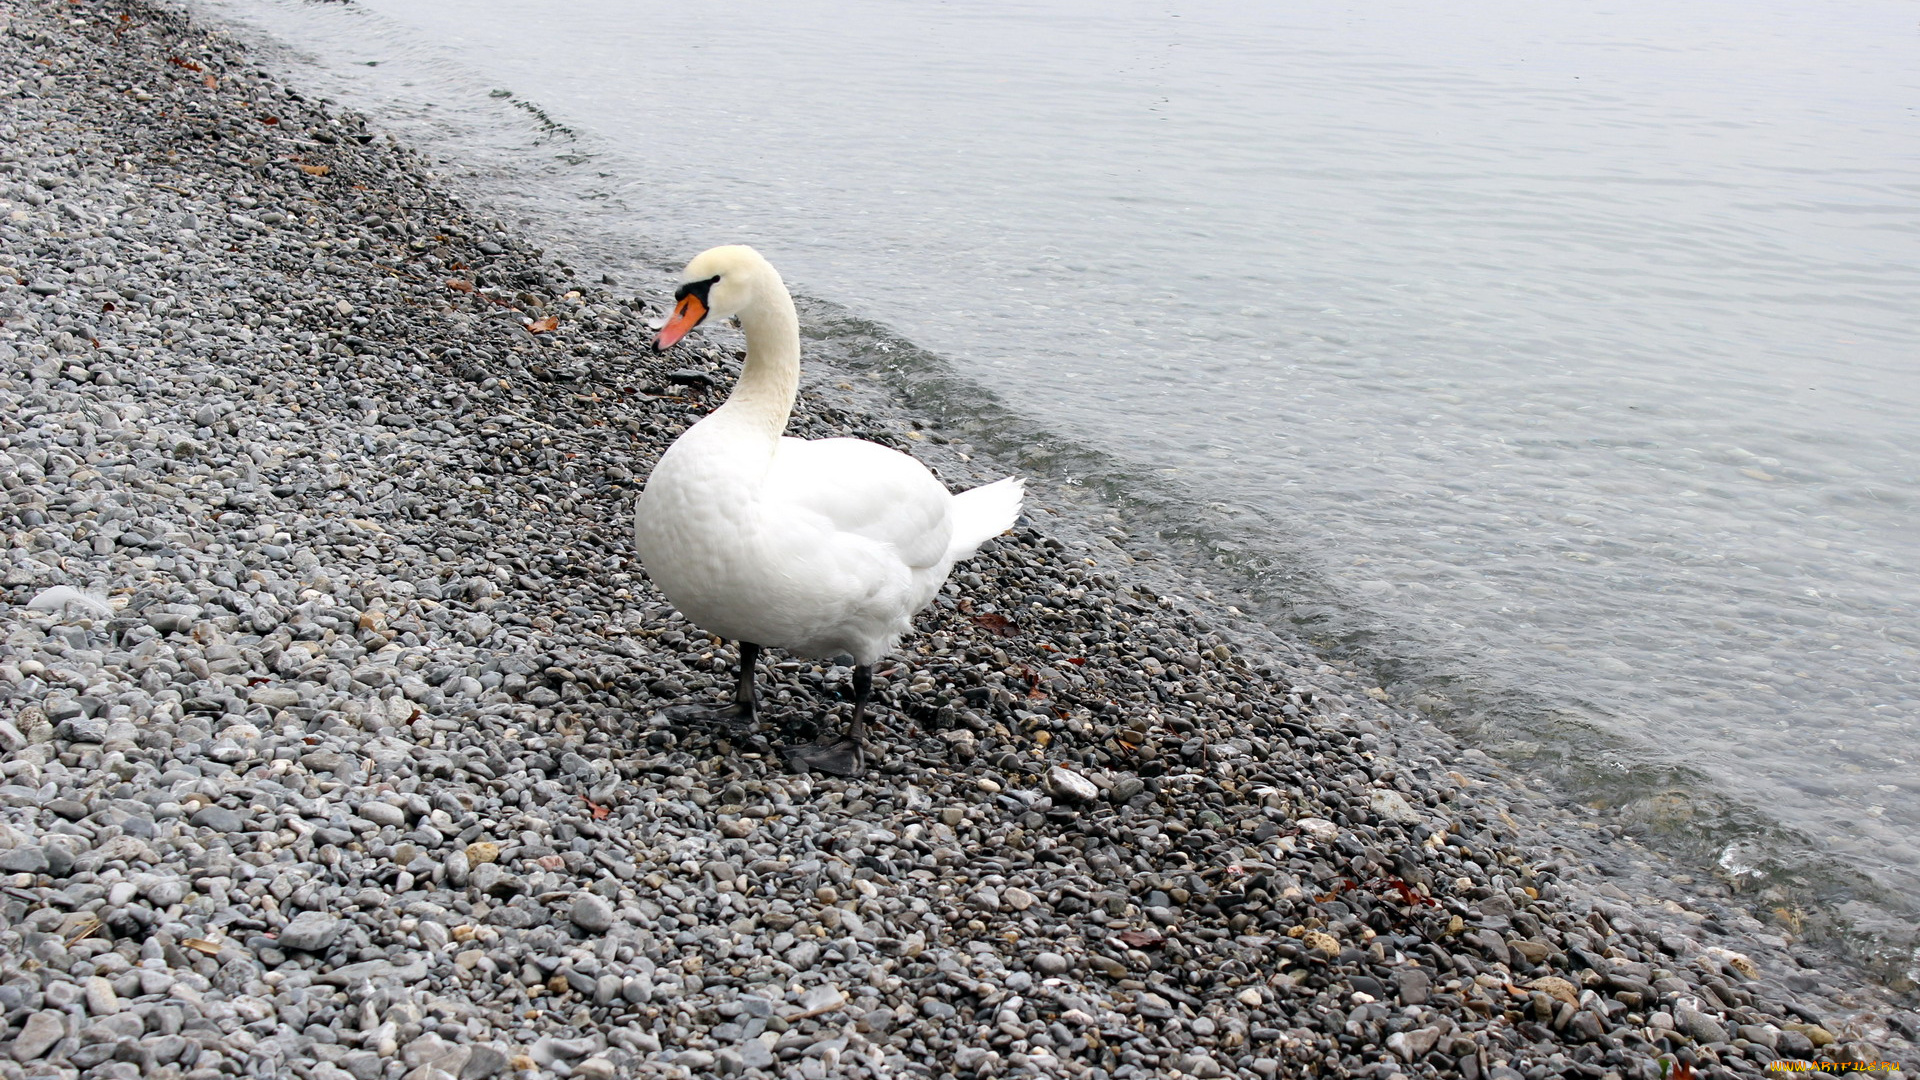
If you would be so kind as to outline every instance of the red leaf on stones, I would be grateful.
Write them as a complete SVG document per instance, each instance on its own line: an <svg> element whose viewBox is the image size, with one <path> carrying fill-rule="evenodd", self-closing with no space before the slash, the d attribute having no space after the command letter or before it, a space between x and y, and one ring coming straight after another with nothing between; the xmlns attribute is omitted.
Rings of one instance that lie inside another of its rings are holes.
<svg viewBox="0 0 1920 1080"><path fill-rule="evenodd" d="M1438 902L1417 892L1406 882L1396 877L1384 879L1383 884L1398 893L1401 901L1411 907L1428 906L1437 906Z"/></svg>
<svg viewBox="0 0 1920 1080"><path fill-rule="evenodd" d="M582 796L583 800L591 811L592 817L596 820L604 820L609 816L610 812L608 808L594 802L589 798Z"/></svg>
<svg viewBox="0 0 1920 1080"><path fill-rule="evenodd" d="M178 56L174 56L169 58L168 62L173 65L189 71L198 72L205 71L202 66L194 62Z"/></svg>
<svg viewBox="0 0 1920 1080"><path fill-rule="evenodd" d="M274 116L261 117L261 122L266 125L276 125L280 123L280 119Z"/></svg>

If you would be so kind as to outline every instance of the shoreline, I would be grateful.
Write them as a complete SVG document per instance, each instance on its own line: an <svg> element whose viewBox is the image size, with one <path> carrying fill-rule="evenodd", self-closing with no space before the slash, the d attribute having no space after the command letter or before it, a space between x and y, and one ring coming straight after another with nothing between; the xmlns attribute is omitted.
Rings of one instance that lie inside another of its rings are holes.
<svg viewBox="0 0 1920 1080"><path fill-rule="evenodd" d="M5 26L6 126L0 385L9 561L0 570L5 919L0 976L15 1075L111 1075L114 1064L211 1078L273 1065L307 1076L474 1075L894 1074L949 1060L962 1074L1655 1076L1663 1053L1750 1074L1784 1051L1819 1060L1912 1060L1912 1016L1696 884L1635 898L1592 864L1661 859L1563 810L1300 648L1149 584L1039 499L1023 525L965 565L875 685L890 766L857 783L787 776L767 747L655 722L652 710L723 688L732 658L676 620L629 559L626 516L653 454L731 385L730 338L654 358L642 346L662 299L587 282L427 180L422 162L354 117L307 102L177 15L137 3L93 8L23 5ZM852 432L916 453L956 488L998 475L909 419L850 411L814 371L790 432L809 437ZM848 673L773 657L768 713L774 739L806 736ZM58 585L103 592L113 614L26 605Z"/></svg>

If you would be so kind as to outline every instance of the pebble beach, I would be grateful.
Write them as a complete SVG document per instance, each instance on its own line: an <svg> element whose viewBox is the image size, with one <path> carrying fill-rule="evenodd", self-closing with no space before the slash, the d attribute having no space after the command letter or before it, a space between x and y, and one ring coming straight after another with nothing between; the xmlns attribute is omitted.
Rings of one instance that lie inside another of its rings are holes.
<svg viewBox="0 0 1920 1080"><path fill-rule="evenodd" d="M1677 866L1393 704L1358 673L1240 618L1226 601L1122 550L1123 524L1033 490L1022 523L961 567L875 681L877 767L858 781L788 773L778 748L845 722L852 671L774 654L761 666L762 728L747 733L690 724L669 707L725 698L737 653L686 622L650 586L630 547L632 501L664 446L724 397L738 369L738 337L719 329L659 357L646 348L671 298L671 281L617 282L550 256L381 131L257 67L240 44L170 4L21 1L0 11L0 904L0 1078L479 1080L492 1077L1490 1077L1760 1076L1780 1061L1920 1065L1913 1001L1814 948L1710 874ZM847 374L811 369L790 434L863 436L919 457L956 489L1009 472Z"/></svg>

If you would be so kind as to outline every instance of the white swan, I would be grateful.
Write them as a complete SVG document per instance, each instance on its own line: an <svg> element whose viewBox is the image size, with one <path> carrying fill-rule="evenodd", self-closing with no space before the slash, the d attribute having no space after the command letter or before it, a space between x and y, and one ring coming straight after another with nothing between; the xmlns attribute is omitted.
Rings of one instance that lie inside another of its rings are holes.
<svg viewBox="0 0 1920 1080"><path fill-rule="evenodd" d="M797 314L789 294L775 268L749 246L723 246L706 251L687 264L675 311L653 344L657 352L671 347L705 319L739 317L748 351L738 383L726 402L677 438L654 467L637 505L636 548L649 577L685 616L706 632L740 641L741 669L730 717L744 724L755 719L754 666L761 647L779 648L806 658L853 657L855 695L853 717L840 740L788 748L793 765L852 777L864 771L864 720L874 664L909 630L912 616L932 600L954 564L1012 525L1022 504L1023 480L1011 477L953 496L921 463L899 452L855 438L804 440L781 436L797 395L800 351Z"/></svg>

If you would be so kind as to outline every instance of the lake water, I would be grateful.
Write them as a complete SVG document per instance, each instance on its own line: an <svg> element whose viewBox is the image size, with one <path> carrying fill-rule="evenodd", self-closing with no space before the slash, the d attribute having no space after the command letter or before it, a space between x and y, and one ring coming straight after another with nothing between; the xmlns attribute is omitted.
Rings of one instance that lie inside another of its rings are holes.
<svg viewBox="0 0 1920 1080"><path fill-rule="evenodd" d="M755 243L812 302L817 349L919 386L962 435L1120 507L1135 546L1158 543L1245 600L1377 673L1387 689L1522 770L1540 773L1780 907L1869 943L1888 972L1914 964L1912 931L1920 906L1920 172L1920 41L1911 4L1623 0L1582 10L1532 2L1223 4L743 0L729 5L527 0L209 0L212 12L284 42L297 79L369 112L590 258L665 267L715 242ZM1021 421L970 408L967 385L990 392ZM1055 441L1022 452L1035 428Z"/></svg>

